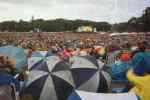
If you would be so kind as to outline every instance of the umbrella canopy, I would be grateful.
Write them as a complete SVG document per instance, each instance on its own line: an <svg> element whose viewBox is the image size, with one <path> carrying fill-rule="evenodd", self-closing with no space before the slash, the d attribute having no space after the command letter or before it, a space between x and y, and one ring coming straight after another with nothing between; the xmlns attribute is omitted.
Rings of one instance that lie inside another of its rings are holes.
<svg viewBox="0 0 150 100"><path fill-rule="evenodd" d="M72 62L71 70L75 84L75 88L79 90L83 90L88 91L97 92L99 84L100 75L99 70L99 66L96 59L94 57L90 56L74 56L72 59L71 64Z"/></svg>
<svg viewBox="0 0 150 100"><path fill-rule="evenodd" d="M110 85L111 78L110 77L108 73L104 71L103 72L104 63L102 63L99 59L97 62L96 58L95 58L91 56L74 56L71 60L72 65L71 69L74 74L74 77L76 81L76 89L81 90L95 92L100 92L102 93L107 92ZM80 81L81 79L83 81ZM80 84L79 86L77 85ZM78 80L79 78L80 80Z"/></svg>
<svg viewBox="0 0 150 100"><path fill-rule="evenodd" d="M44 57L47 57L52 55L52 52L50 51L37 51L33 52L31 57L42 57L40 58Z"/></svg>
<svg viewBox="0 0 150 100"><path fill-rule="evenodd" d="M49 51L35 51L35 53L34 51L29 59L28 57L28 69L29 69L35 64L39 61L42 60L49 58L47 57L54 55Z"/></svg>
<svg viewBox="0 0 150 100"><path fill-rule="evenodd" d="M24 53L24 49L12 46L2 46L4 47L0 47L0 54L2 54L7 56L14 60L15 60L16 64L17 65L15 65L18 70L21 70L21 68L27 65L27 56L25 52Z"/></svg>
<svg viewBox="0 0 150 100"><path fill-rule="evenodd" d="M43 59L40 61L39 61L30 68L29 78L28 79L25 90L24 89L22 97L26 100L29 95L32 99L30 100L66 100L68 96L72 91L75 85L74 84L73 78L71 73L69 64L66 63L62 61L56 56L51 56L51 57L44 59Z"/></svg>
<svg viewBox="0 0 150 100"><path fill-rule="evenodd" d="M87 91L91 91L95 92L98 90L99 82L99 78L100 78L98 65L96 60L92 57L80 57L78 56L74 57L71 67L68 63L62 61L56 56L51 56L43 60L39 61L30 68L31 71L30 72L28 81L26 85L26 87L23 93L26 99L27 94L28 95L33 98L30 100L67 100L67 97L71 94L74 89L84 90Z"/></svg>
<svg viewBox="0 0 150 100"><path fill-rule="evenodd" d="M111 85L111 80L112 82L111 77L112 76L108 75L110 74L105 71L101 70L100 73L100 78L99 82L98 93L105 93L109 92L109 89Z"/></svg>
<svg viewBox="0 0 150 100"><path fill-rule="evenodd" d="M68 98L68 100L137 100L137 98L135 94L133 93L129 93L115 94L108 94L104 93L106 94L102 93L94 93L90 92L80 91L77 90L73 92Z"/></svg>

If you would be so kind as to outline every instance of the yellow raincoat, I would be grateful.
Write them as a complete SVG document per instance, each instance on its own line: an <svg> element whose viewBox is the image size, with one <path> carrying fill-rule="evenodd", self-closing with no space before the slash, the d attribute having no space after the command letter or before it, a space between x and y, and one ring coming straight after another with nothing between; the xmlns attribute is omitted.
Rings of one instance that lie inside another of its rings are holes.
<svg viewBox="0 0 150 100"><path fill-rule="evenodd" d="M135 85L133 89L132 88L130 92L134 92L137 96L139 96L141 100L150 100L150 75L149 74L142 76L138 76L135 74L134 74L133 70L129 70L127 74L128 80L134 84Z"/></svg>

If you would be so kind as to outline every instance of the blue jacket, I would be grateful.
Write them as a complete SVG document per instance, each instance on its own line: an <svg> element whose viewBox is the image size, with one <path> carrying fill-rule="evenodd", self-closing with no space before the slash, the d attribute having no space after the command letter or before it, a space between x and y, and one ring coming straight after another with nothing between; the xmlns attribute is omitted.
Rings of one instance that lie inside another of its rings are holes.
<svg viewBox="0 0 150 100"><path fill-rule="evenodd" d="M135 55L132 60L132 64L134 72L138 75L144 75L144 73L150 73L150 52L146 51L144 52L140 52L136 54Z"/></svg>
<svg viewBox="0 0 150 100"><path fill-rule="evenodd" d="M17 91L20 91L20 84L18 80L16 79L11 75L3 73L0 73L0 85L8 84L9 85L14 84L16 88Z"/></svg>

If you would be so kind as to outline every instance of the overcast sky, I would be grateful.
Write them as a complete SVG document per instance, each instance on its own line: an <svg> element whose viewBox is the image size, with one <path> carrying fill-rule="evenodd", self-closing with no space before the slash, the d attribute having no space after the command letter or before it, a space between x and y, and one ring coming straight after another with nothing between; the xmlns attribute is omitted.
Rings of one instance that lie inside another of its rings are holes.
<svg viewBox="0 0 150 100"><path fill-rule="evenodd" d="M11 20L17 20L21 19L29 21L31 18L33 14L36 20L37 18L52 19L61 18L72 19L83 19L97 21L107 21L111 23L127 21L129 19L134 16L137 17L142 15L143 11L146 7L150 6L150 0L0 0L0 21Z"/></svg>

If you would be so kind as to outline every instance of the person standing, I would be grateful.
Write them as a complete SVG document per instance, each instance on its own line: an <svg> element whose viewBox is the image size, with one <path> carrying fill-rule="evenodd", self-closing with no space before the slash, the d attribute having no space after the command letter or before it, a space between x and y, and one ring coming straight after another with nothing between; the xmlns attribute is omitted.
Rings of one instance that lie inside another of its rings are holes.
<svg viewBox="0 0 150 100"><path fill-rule="evenodd" d="M147 42L145 41L141 41L143 42L139 42L138 45L138 50L135 52L134 53L132 56L132 63L133 69L129 70L127 74L128 79L132 84L133 82L134 87L131 90L131 92L133 92L142 100L149 100L150 98L150 86L149 88L150 84L150 51L147 50Z"/></svg>

